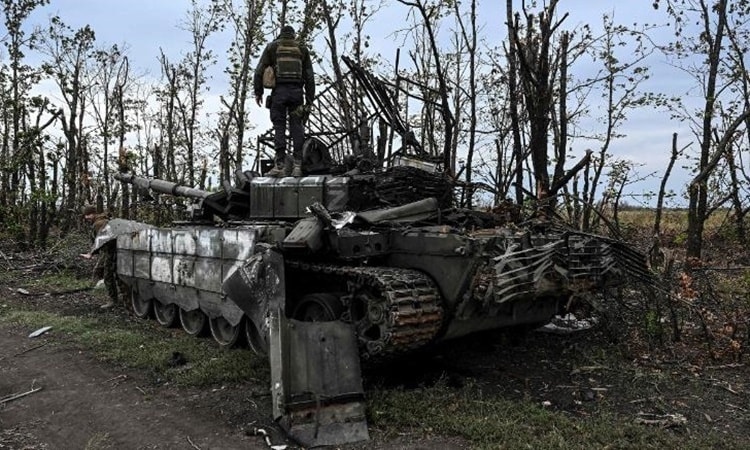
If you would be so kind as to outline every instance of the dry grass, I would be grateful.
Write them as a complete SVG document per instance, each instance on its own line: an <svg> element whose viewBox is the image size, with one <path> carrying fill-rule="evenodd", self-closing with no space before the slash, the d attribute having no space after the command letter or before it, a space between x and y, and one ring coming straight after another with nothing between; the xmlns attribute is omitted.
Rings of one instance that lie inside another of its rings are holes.
<svg viewBox="0 0 750 450"><path fill-rule="evenodd" d="M688 211L684 209L667 209L662 212L660 227L661 233L661 244L669 248L679 248L684 246L687 237L688 221ZM654 209L626 209L619 212L620 226L626 236L634 240L638 240L645 236L650 238L654 225L656 214ZM728 234L734 225L728 221L729 210L718 210L704 223L704 236L709 239Z"/></svg>

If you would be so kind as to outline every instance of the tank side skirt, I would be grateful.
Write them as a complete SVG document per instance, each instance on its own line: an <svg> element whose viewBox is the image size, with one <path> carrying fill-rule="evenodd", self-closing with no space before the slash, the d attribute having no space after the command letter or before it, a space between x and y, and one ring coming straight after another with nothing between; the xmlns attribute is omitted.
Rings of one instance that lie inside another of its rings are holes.
<svg viewBox="0 0 750 450"><path fill-rule="evenodd" d="M243 311L223 294L221 283L252 254L258 229L199 227L191 229L164 229L152 228L128 235L118 236L118 276L143 298L153 298L165 304L174 304L187 311L199 309L211 318L224 317L233 327L239 324L243 316Z"/></svg>

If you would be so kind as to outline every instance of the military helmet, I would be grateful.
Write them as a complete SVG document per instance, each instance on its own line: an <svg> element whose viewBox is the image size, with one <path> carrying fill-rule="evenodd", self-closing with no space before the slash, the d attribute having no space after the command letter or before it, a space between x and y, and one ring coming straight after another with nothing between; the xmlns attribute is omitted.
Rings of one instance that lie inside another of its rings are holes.
<svg viewBox="0 0 750 450"><path fill-rule="evenodd" d="M293 36L295 35L295 31L293 27L288 25L284 25L281 30L281 34L290 34Z"/></svg>

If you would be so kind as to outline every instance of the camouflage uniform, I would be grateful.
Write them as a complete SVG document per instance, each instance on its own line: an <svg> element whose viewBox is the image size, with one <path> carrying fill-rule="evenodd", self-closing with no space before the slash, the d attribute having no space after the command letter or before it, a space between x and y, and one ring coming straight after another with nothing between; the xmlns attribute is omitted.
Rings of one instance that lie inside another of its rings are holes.
<svg viewBox="0 0 750 450"><path fill-rule="evenodd" d="M295 38L294 28L285 25L277 39L268 44L264 50L255 71L253 81L253 89L256 100L259 104L263 94L263 85L262 81L264 70L269 66L275 68L276 84L271 93L269 107L271 120L274 126L275 170L265 176L290 176L287 169L281 169L285 166L286 154L286 133L287 117L289 121L289 129L293 144L293 160L296 172L291 176L301 176L302 152L304 137L304 113L298 109L305 103L311 106L315 93L314 74L309 49ZM280 48L295 48L297 53L297 63L290 65L296 69L280 73L279 58L278 52Z"/></svg>
<svg viewBox="0 0 750 450"><path fill-rule="evenodd" d="M122 304L127 307L128 305L128 294L129 290L128 286L117 277L116 265L117 261L116 242L112 241L103 245L98 251L100 256L95 267L95 273L103 279L110 299L113 304ZM92 219L87 219L92 221L93 239L107 225L109 218L107 214L102 213L94 215Z"/></svg>

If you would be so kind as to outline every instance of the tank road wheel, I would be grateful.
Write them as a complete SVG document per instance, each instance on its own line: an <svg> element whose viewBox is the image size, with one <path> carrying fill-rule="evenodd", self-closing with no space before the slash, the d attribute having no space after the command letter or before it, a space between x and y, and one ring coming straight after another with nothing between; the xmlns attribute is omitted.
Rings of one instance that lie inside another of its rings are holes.
<svg viewBox="0 0 750 450"><path fill-rule="evenodd" d="M365 345L371 354L377 354L381 352L384 346L384 331L387 327L389 313L388 306L380 292L375 291L370 288L364 288L355 293L352 299L350 307L351 318L355 325L360 343Z"/></svg>
<svg viewBox="0 0 750 450"><path fill-rule="evenodd" d="M244 319L244 325L245 335L248 345L253 352L259 355L267 355L267 348L265 342L261 338L260 333L257 328L253 322L247 315Z"/></svg>
<svg viewBox="0 0 750 450"><path fill-rule="evenodd" d="M215 318L210 319L209 322L211 333L215 341L223 348L229 348L234 346L238 341L242 331L241 322L233 327L225 318L220 316Z"/></svg>
<svg viewBox="0 0 750 450"><path fill-rule="evenodd" d="M341 316L344 308L338 296L328 293L312 293L304 296L296 306L293 311L292 318L300 321L313 322L322 322L338 320Z"/></svg>
<svg viewBox="0 0 750 450"><path fill-rule="evenodd" d="M157 321L161 326L166 327L171 327L175 325L177 321L178 315L178 307L174 304L164 304L157 300L153 302L154 315Z"/></svg>
<svg viewBox="0 0 750 450"><path fill-rule="evenodd" d="M131 302L132 308L135 316L141 319L148 319L151 315L153 307L153 300L149 298L150 299L145 299L141 296L138 293L135 289L130 289Z"/></svg>
<svg viewBox="0 0 750 450"><path fill-rule="evenodd" d="M199 308L189 311L179 308L179 318L181 326L186 333L192 336L198 336L203 335L207 327L208 319L206 315Z"/></svg>

